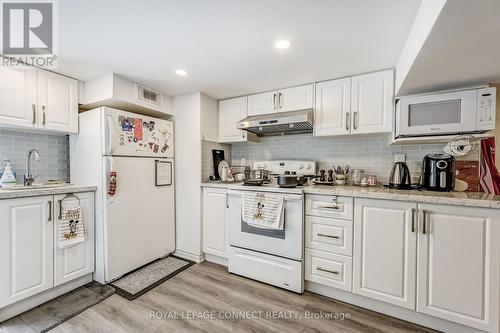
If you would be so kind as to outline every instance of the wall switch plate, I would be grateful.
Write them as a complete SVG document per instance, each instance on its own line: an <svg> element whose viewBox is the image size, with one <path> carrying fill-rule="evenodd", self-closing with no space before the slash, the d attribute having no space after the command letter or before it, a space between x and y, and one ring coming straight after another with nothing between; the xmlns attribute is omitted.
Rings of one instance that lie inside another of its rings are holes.
<svg viewBox="0 0 500 333"><path fill-rule="evenodd" d="M241 158L240 160L240 164L241 166L245 166L246 164L246 159L245 158Z"/></svg>
<svg viewBox="0 0 500 333"><path fill-rule="evenodd" d="M406 160L406 156L403 152L402 154L395 154L394 157L394 162L405 162Z"/></svg>

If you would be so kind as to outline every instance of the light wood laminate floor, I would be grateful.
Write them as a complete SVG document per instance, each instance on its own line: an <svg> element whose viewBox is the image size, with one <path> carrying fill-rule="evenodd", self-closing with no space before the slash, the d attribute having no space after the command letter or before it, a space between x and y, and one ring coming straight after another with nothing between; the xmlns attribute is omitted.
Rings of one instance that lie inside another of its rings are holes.
<svg viewBox="0 0 500 333"><path fill-rule="evenodd" d="M55 328L51 333L106 332L227 332L335 332L349 333L362 332L378 333L383 332L434 332L396 319L325 298L309 292L300 295L228 273L225 267L209 263L203 263L192 266L134 301L128 301L115 294L111 297ZM326 319L305 319L306 313L348 313L351 318L342 320ZM256 319L235 319L235 315L247 315ZM288 313L289 318L271 318L278 315ZM194 316L202 316L215 317L211 319L192 318ZM153 312L157 318L151 318ZM177 318L161 318L177 316Z"/></svg>

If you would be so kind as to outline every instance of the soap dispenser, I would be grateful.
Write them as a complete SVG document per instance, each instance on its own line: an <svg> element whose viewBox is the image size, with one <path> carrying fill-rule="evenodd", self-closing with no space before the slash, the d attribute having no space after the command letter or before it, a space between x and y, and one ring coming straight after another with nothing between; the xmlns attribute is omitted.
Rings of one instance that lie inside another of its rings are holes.
<svg viewBox="0 0 500 333"><path fill-rule="evenodd" d="M6 163L1 179L0 177L0 185L5 188L10 187L16 185L16 179L14 174L12 170L11 161L7 159L3 161Z"/></svg>

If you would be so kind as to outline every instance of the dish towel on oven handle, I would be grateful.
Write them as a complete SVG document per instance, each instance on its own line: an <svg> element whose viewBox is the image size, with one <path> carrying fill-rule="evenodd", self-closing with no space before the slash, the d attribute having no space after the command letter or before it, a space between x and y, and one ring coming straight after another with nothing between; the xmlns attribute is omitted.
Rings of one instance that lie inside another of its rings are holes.
<svg viewBox="0 0 500 333"><path fill-rule="evenodd" d="M253 227L257 228L279 230L284 230L284 200L283 195L277 194L251 193L246 193L243 195L242 212L242 218L244 222Z"/></svg>
<svg viewBox="0 0 500 333"><path fill-rule="evenodd" d="M61 214L61 218L59 222L59 248L65 248L73 246L86 240L86 230L82 215L81 208L77 207L72 209L62 209Z"/></svg>

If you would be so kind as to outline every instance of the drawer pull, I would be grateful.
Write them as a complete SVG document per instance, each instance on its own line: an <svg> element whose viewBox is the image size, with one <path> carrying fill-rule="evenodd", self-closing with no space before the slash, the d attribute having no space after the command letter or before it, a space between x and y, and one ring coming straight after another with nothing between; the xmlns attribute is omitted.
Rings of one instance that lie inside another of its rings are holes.
<svg viewBox="0 0 500 333"><path fill-rule="evenodd" d="M337 271L334 271L323 268L319 266L318 266L315 268L319 271L321 271L329 273L336 275L337 275L341 272Z"/></svg>
<svg viewBox="0 0 500 333"><path fill-rule="evenodd" d="M341 208L338 206L319 206L316 208L321 209L332 209L337 210Z"/></svg>
<svg viewBox="0 0 500 333"><path fill-rule="evenodd" d="M339 236L331 235L319 233L317 233L317 236L324 237L332 238L334 239L338 239L341 237Z"/></svg>

